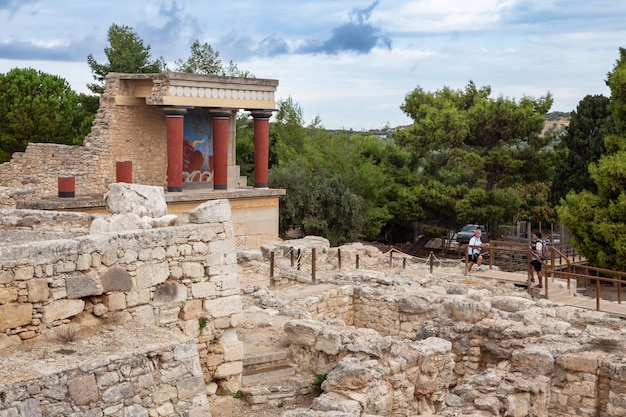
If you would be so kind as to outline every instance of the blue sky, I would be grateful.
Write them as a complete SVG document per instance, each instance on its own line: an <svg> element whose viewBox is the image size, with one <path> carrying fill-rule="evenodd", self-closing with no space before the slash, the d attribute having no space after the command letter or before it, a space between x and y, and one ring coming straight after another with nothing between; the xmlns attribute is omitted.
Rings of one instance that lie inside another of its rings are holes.
<svg viewBox="0 0 626 417"><path fill-rule="evenodd" d="M519 100L522 96L540 97L549 92L554 96L553 111L572 111L586 94L611 94L604 82L619 56L619 47L626 47L626 2L614 0L371 0L366 1L282 0L195 1L191 0L118 0L96 1L66 0L0 0L0 72L5 73L14 68L33 68L63 77L79 92L88 92L85 85L94 80L85 59L91 53L98 62L105 62L106 32L112 23L130 26L151 48L153 58L163 57L173 70L174 60L188 58L190 46L194 40L210 43L224 62L233 61L259 78L279 79L277 99L291 98L301 106L307 123L318 115L326 128L370 129L411 123L400 109L406 95L418 87L433 92L445 86L462 90L471 79L478 86L491 85L493 97L502 96Z"/></svg>

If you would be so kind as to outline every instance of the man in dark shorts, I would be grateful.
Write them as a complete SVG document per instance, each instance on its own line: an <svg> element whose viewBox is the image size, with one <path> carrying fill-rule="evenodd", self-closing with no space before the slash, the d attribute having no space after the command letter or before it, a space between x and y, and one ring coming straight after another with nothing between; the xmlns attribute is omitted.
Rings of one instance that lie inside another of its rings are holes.
<svg viewBox="0 0 626 417"><path fill-rule="evenodd" d="M531 281L534 281L534 274L533 270L536 271L538 279L538 285L536 285L536 288L542 288L542 258L542 250L545 243L541 240L542 236L541 232L535 232L533 235L533 243L531 247L533 254L533 258L530 263L532 267L530 271L531 275Z"/></svg>

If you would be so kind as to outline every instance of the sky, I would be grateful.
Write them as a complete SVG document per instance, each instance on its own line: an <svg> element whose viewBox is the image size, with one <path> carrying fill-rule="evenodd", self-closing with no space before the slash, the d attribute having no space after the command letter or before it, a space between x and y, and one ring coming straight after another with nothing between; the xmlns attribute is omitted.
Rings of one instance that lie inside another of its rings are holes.
<svg viewBox="0 0 626 417"><path fill-rule="evenodd" d="M86 84L95 81L86 60L89 53L100 63L106 63L107 31L112 24L129 26L150 47L153 59L163 57L171 71L177 59L188 59L191 45L195 40L212 45L224 63L232 61L258 78L279 80L276 100L292 99L302 110L306 125L318 117L325 128L366 130L410 124L411 120L400 109L407 95L417 88L432 92L445 88L462 89L472 80L479 87L490 86L494 98L501 96L516 100L526 97L538 98L550 93L555 98L551 111L571 112L587 94L611 95L604 81L619 57L619 47L626 47L626 1L616 0L291 0L155 0L0 0L0 74L15 68L32 68L65 78L75 91L89 93Z"/></svg>

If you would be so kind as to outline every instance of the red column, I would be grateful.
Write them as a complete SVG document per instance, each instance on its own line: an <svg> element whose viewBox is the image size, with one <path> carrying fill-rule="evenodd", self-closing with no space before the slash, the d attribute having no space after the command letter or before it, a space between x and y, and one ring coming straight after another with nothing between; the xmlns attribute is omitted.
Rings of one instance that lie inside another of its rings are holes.
<svg viewBox="0 0 626 417"><path fill-rule="evenodd" d="M271 116L271 112L258 112L260 113L251 112L254 119L254 176L255 188L268 188L268 174L269 152L269 119Z"/></svg>
<svg viewBox="0 0 626 417"><path fill-rule="evenodd" d="M187 111L183 109L166 109L167 147L167 188L168 192L182 192L183 154L183 137L184 115Z"/></svg>
<svg viewBox="0 0 626 417"><path fill-rule="evenodd" d="M229 127L229 122L230 112L218 111L211 111L213 132L213 159L214 163L213 168L213 176L214 190L227 190L228 163L228 149Z"/></svg>
<svg viewBox="0 0 626 417"><path fill-rule="evenodd" d="M116 161L116 182L121 183L132 183L132 160L125 160L123 161Z"/></svg>

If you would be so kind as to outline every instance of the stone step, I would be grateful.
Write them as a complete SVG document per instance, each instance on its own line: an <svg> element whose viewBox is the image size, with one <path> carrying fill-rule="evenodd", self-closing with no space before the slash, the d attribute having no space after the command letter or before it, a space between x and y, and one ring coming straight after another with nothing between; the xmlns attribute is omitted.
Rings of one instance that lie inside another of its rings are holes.
<svg viewBox="0 0 626 417"><path fill-rule="evenodd" d="M266 364L287 359L289 357L290 353L288 349L275 349L270 351L261 351L247 352L244 354L243 363L244 366Z"/></svg>
<svg viewBox="0 0 626 417"><path fill-rule="evenodd" d="M265 384L261 384L248 387L242 387L241 391L246 401L251 405L265 404L276 405L280 403L288 403L296 401L301 396L311 394L313 390L312 382L294 377L278 380Z"/></svg>
<svg viewBox="0 0 626 417"><path fill-rule="evenodd" d="M266 383L277 379L290 377L295 375L295 368L289 365L283 365L281 366L277 366L251 370L244 370L242 374L242 386L244 387L251 386L255 384Z"/></svg>

